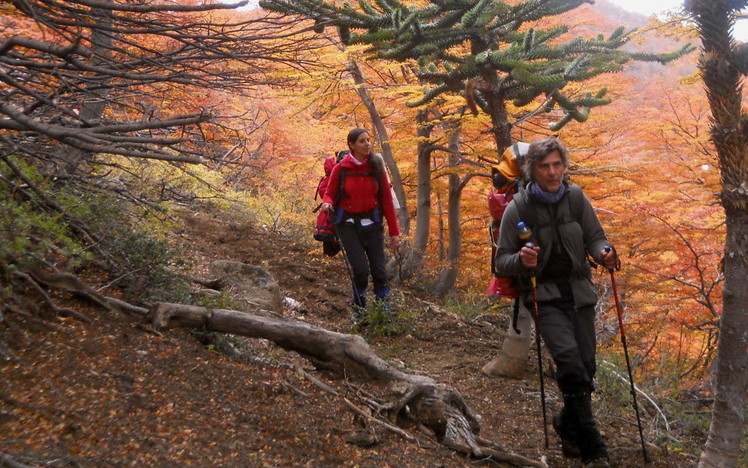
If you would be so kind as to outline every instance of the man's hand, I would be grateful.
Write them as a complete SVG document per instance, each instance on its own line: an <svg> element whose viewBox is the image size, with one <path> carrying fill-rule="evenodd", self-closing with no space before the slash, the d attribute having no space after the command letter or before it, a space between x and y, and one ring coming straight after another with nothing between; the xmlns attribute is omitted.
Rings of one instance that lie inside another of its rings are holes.
<svg viewBox="0 0 748 468"><path fill-rule="evenodd" d="M391 247L393 250L397 250L401 243L400 236L394 236L390 237L390 243Z"/></svg>
<svg viewBox="0 0 748 468"><path fill-rule="evenodd" d="M331 204L327 203L322 203L321 206L321 210L331 213L333 212L333 207Z"/></svg>
<svg viewBox="0 0 748 468"><path fill-rule="evenodd" d="M532 269L537 267L538 261L538 254L540 249L536 246L531 248L524 246L520 251L520 259L523 266L528 269Z"/></svg>
<svg viewBox="0 0 748 468"><path fill-rule="evenodd" d="M610 271L615 270L618 266L618 262L617 255L615 250L612 246L608 246L602 250L601 255L601 259L604 266Z"/></svg>

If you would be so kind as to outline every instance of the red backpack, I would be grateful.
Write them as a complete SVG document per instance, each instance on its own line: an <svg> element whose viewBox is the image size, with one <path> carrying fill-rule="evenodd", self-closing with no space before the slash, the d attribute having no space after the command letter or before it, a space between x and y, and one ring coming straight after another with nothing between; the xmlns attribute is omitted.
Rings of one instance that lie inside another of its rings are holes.
<svg viewBox="0 0 748 468"><path fill-rule="evenodd" d="M314 239L323 242L323 250L326 255L333 256L341 250L336 238L332 214L321 209L321 202L313 211L318 213L313 235ZM330 179L330 175L334 166L340 162L350 151L337 151L334 156L330 156L326 158L323 166L325 174L321 179L318 185L315 195L315 201L318 196L321 200L327 189Z"/></svg>
<svg viewBox="0 0 748 468"><path fill-rule="evenodd" d="M492 179L494 187L488 194L488 207L492 219L489 232L492 247L491 264L492 279L487 290L488 296L501 296L515 299L519 297L519 289L512 284L512 278L502 277L496 275L495 259L496 249L498 245L500 223L506 208L516 192L521 176L520 166L530 144L522 142L515 142L512 146L506 149L498 165L492 166Z"/></svg>
<svg viewBox="0 0 748 468"><path fill-rule="evenodd" d="M487 295L492 296L499 296L511 298L519 298L519 289L512 284L512 279L508 277L501 277L496 275L495 257L498 244L500 223L504 212L509 203L513 197L513 191L500 192L493 188L488 195L488 205L492 220L489 230L492 248L491 253L491 265L492 279L488 286Z"/></svg>

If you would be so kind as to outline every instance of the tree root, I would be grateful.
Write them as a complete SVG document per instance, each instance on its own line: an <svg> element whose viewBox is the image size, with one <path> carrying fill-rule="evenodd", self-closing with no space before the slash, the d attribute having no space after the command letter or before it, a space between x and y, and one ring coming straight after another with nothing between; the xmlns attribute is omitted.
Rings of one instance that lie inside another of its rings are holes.
<svg viewBox="0 0 748 468"><path fill-rule="evenodd" d="M6 466L10 468L31 468L31 466L23 464L18 462L9 455L0 451L0 466Z"/></svg>
<svg viewBox="0 0 748 468"><path fill-rule="evenodd" d="M26 273L19 271L14 271L13 275L22 279L29 283L33 288L42 298L47 305L56 315L61 316L73 317L86 323L91 323L90 319L84 315L78 312L68 308L64 308L57 306L51 298L33 277Z"/></svg>
<svg viewBox="0 0 748 468"><path fill-rule="evenodd" d="M148 309L132 305L126 302L112 297L104 296L82 281L76 276L70 273L60 272L47 272L38 268L31 271L30 275L36 282L41 283L49 287L53 287L80 295L105 308L111 311L144 316L148 314Z"/></svg>
<svg viewBox="0 0 748 468"><path fill-rule="evenodd" d="M274 316L261 316L232 310L220 309L209 310L203 307L169 303L157 303L150 311L151 321L155 329L186 327L267 339L285 349L299 353L305 357L319 369L385 386L398 397L393 403L383 406L391 422L403 416L429 429L440 443L452 449L476 458L488 458L521 466L546 467L544 463L503 452L500 445L478 438L480 417L472 411L458 392L447 385L437 383L430 377L405 373L391 366L374 353L364 339L359 336L334 332L305 323ZM367 414L345 399L347 405L358 415L369 420L374 417ZM409 440L416 439L398 428L397 434ZM380 424L393 431L395 426L376 420Z"/></svg>
<svg viewBox="0 0 748 468"><path fill-rule="evenodd" d="M483 447L483 454L480 456L473 455L471 446L454 443L443 443L455 451L467 455L472 455L476 458L493 460L498 462L509 463L516 466L527 467L548 468L548 465L542 461L533 460L519 455L499 451L493 448Z"/></svg>

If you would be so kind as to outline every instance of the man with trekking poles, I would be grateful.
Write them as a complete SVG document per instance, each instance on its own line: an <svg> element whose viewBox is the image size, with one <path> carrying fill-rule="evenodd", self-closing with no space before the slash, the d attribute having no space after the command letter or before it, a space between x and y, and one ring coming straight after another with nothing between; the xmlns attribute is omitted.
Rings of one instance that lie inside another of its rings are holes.
<svg viewBox="0 0 748 468"><path fill-rule="evenodd" d="M569 164L568 150L559 139L552 137L531 144L522 163L525 184L506 209L501 222L495 265L499 275L517 278L525 305L534 312L536 327L556 365L556 380L563 397L563 409L553 417L553 427L561 440L563 455L569 458L579 457L586 468L609 467L607 448L594 419L591 403L591 395L596 368L595 305L598 299L597 291L591 280L591 266L588 256L612 272L619 262L616 252L609 242L589 200L579 187L566 181L565 172ZM523 225L526 233L520 238Z"/></svg>

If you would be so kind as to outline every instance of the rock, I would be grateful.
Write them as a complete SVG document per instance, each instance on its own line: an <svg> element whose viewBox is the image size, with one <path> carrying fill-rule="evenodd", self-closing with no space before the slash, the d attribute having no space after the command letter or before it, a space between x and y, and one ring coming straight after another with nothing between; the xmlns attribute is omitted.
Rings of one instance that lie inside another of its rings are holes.
<svg viewBox="0 0 748 468"><path fill-rule="evenodd" d="M263 267L227 260L218 260L212 264L210 273L212 278L219 278L222 285L235 300L244 302L253 306L278 312L282 311L282 295L278 284L271 274Z"/></svg>

